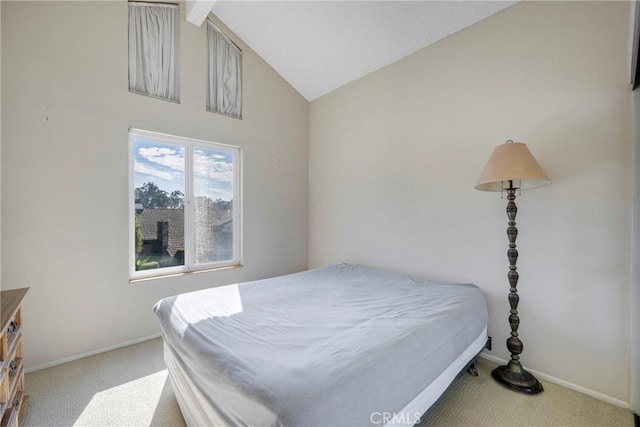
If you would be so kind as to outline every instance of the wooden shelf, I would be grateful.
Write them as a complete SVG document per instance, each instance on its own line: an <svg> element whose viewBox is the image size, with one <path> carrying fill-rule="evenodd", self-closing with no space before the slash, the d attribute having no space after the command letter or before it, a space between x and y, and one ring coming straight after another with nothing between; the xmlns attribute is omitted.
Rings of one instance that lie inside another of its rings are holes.
<svg viewBox="0 0 640 427"><path fill-rule="evenodd" d="M22 314L21 303L29 288L10 290L0 292L0 332L0 427L19 427L23 423L27 409L28 397L25 393L25 377L23 363Z"/></svg>
<svg viewBox="0 0 640 427"><path fill-rule="evenodd" d="M0 291L0 325L2 326L2 330L5 330L21 305L23 299L29 288L23 288L19 289Z"/></svg>

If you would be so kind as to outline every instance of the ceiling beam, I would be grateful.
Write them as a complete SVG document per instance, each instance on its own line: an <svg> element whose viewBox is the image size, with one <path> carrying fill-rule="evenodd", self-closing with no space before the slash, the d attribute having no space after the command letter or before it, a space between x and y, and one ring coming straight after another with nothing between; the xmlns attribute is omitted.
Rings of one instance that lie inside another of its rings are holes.
<svg viewBox="0 0 640 427"><path fill-rule="evenodd" d="M217 0L186 0L186 20L194 25L199 26L203 23L216 1Z"/></svg>

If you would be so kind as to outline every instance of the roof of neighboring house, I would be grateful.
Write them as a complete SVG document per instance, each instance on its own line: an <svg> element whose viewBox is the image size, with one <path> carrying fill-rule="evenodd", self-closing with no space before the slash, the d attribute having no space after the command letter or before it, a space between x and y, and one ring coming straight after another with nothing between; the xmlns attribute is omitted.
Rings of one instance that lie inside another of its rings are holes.
<svg viewBox="0 0 640 427"><path fill-rule="evenodd" d="M172 257L179 250L184 250L184 210L181 208L177 209L157 208L156 209L146 208L139 214L138 218L143 237L143 240L157 240L157 226L158 222L168 222L169 226L168 238L169 242L167 250ZM198 200L196 202L196 227L215 228L227 223L231 222L233 218L231 210L218 210L210 208L204 203L200 204Z"/></svg>
<svg viewBox="0 0 640 427"><path fill-rule="evenodd" d="M232 218L224 222L223 222L214 226L213 228L217 230L223 230L228 232L231 231L232 223L233 223L233 219Z"/></svg>
<svg viewBox="0 0 640 427"><path fill-rule="evenodd" d="M138 216L140 226L144 240L157 240L157 226L158 222L168 222L169 226L168 235L168 245L167 250L172 257L179 250L184 250L184 209L164 209L144 209Z"/></svg>
<svg viewBox="0 0 640 427"><path fill-rule="evenodd" d="M195 209L194 221L196 227L214 228L232 220L233 218L231 209L216 209L214 204L209 199L201 198L196 198L194 203Z"/></svg>

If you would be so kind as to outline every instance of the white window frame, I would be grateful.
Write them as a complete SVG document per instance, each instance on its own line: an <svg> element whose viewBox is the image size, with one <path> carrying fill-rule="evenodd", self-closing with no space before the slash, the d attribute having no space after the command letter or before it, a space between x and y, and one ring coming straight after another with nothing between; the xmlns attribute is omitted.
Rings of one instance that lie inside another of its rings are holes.
<svg viewBox="0 0 640 427"><path fill-rule="evenodd" d="M164 277L191 272L197 272L238 266L242 266L242 147L143 130L130 128L128 133L129 145L129 276L131 281L138 279L157 277ZM135 234L135 163L134 142L136 138L142 138L160 143L184 146L185 156L184 222L185 226L184 235L184 265L154 269L136 271ZM193 152L195 148L212 149L233 154L233 160L233 260L195 265L194 216L195 207L192 202L194 176L192 172L193 168Z"/></svg>

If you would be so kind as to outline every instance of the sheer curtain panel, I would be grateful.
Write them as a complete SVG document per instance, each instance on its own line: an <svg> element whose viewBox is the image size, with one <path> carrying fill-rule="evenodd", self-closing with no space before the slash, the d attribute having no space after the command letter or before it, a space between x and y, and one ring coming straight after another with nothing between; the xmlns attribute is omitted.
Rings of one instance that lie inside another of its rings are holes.
<svg viewBox="0 0 640 427"><path fill-rule="evenodd" d="M207 94L207 110L238 118L242 118L242 51L208 20L208 65Z"/></svg>
<svg viewBox="0 0 640 427"><path fill-rule="evenodd" d="M142 3L129 2L129 91L168 100L179 103L179 69L178 58L179 36L179 10L178 5Z"/></svg>

